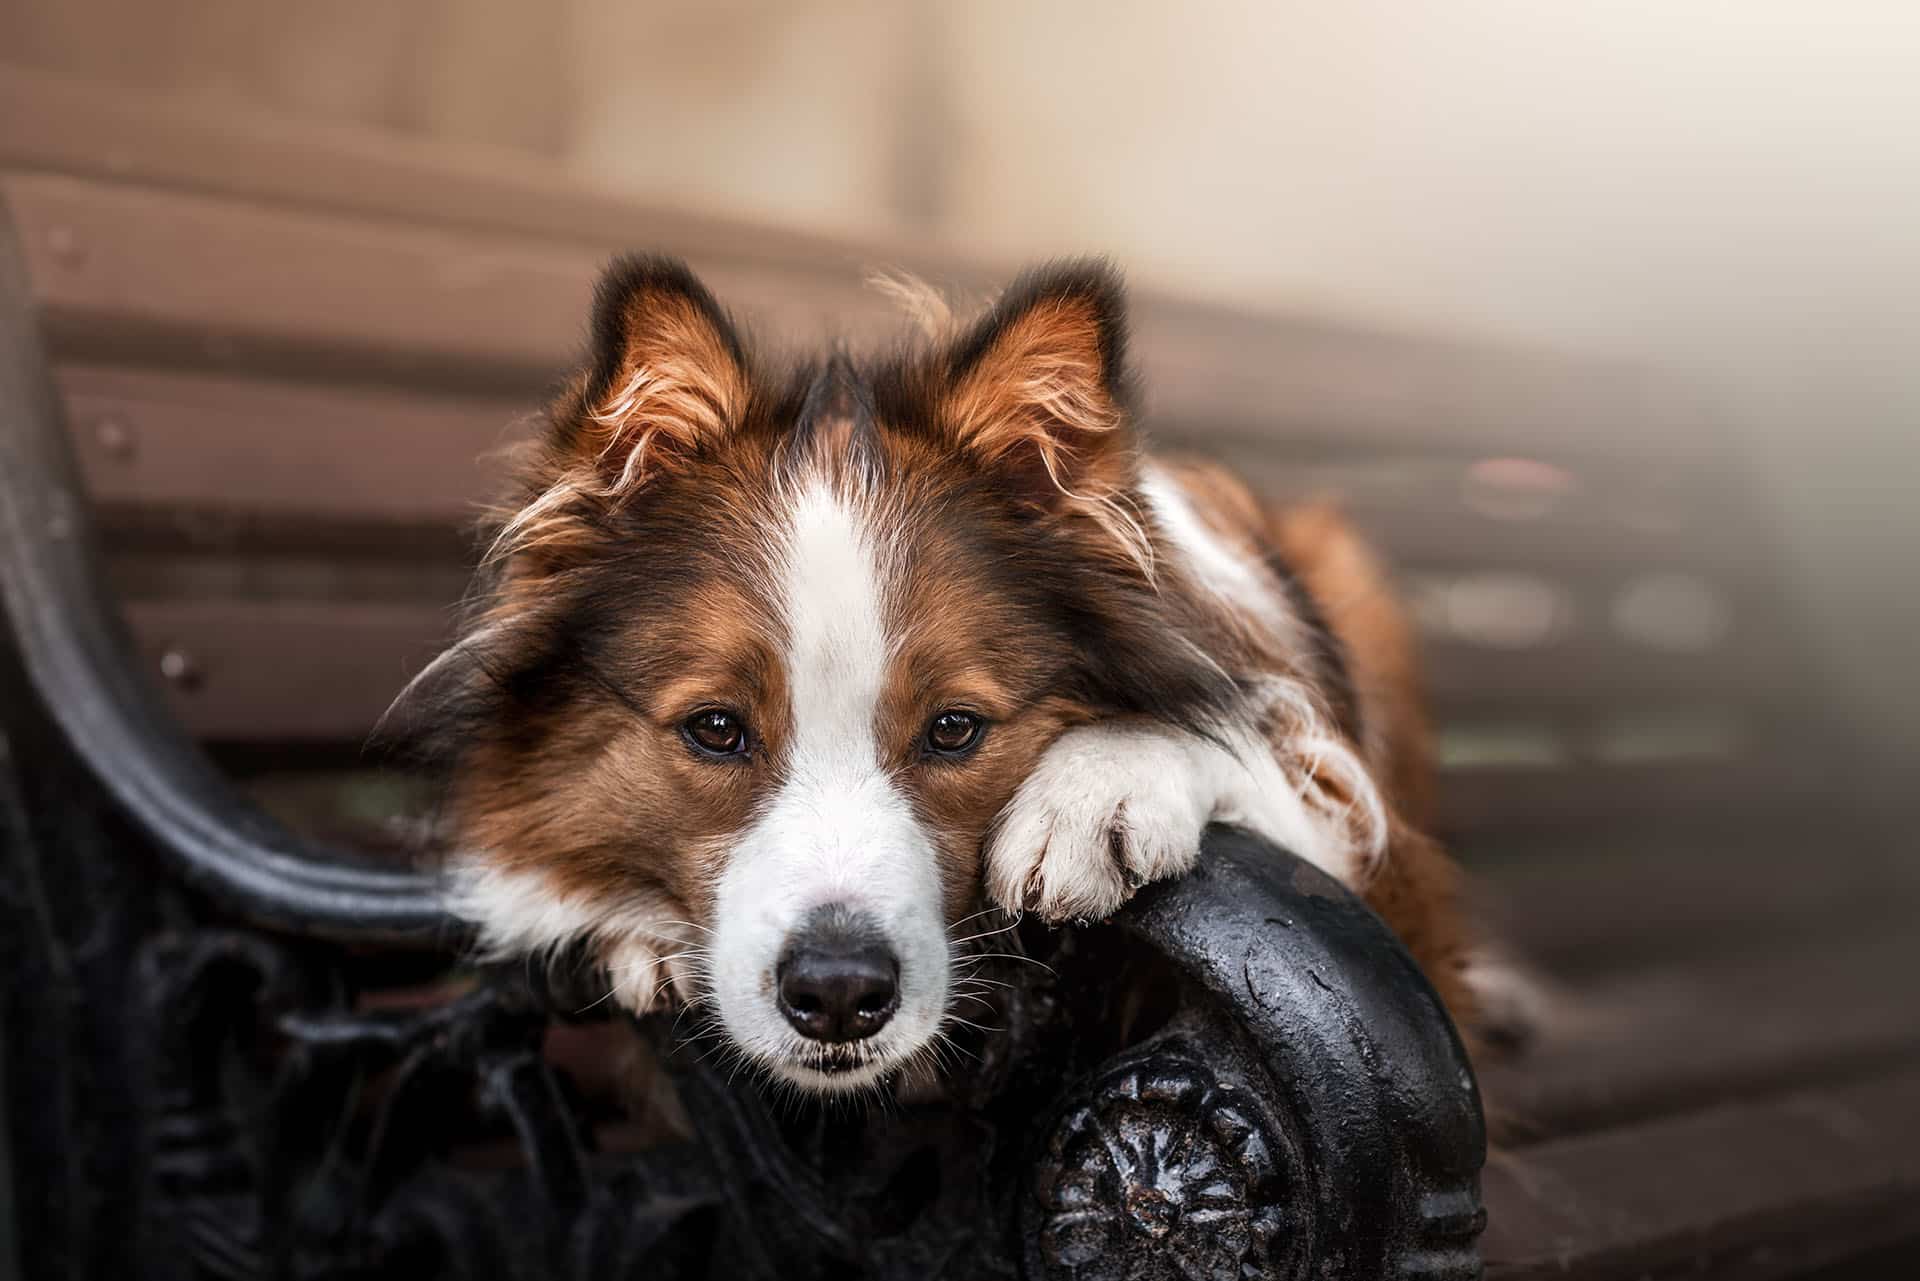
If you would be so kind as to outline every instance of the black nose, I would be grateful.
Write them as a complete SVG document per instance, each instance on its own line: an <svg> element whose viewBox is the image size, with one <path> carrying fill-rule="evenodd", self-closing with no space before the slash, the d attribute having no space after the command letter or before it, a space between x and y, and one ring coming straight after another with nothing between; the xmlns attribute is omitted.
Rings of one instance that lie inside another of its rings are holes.
<svg viewBox="0 0 1920 1281"><path fill-rule="evenodd" d="M887 1024L898 1006L898 960L876 927L864 918L831 908L814 912L790 938L776 971L779 1006L787 1021L805 1037L829 1043L843 1043L870 1037Z"/></svg>

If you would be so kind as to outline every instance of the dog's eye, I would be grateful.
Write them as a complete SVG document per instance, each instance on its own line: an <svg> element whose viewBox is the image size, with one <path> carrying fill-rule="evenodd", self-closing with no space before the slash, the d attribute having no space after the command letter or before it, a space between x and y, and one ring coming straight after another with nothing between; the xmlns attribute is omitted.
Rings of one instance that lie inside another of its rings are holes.
<svg viewBox="0 0 1920 1281"><path fill-rule="evenodd" d="M683 723L682 731L688 741L701 751L714 756L735 756L744 754L748 740L746 728L743 721L733 713L718 709L707 709L694 714Z"/></svg>
<svg viewBox="0 0 1920 1281"><path fill-rule="evenodd" d="M924 736L925 746L930 752L941 755L958 755L971 750L979 741L984 725L980 717L972 713L948 709L938 714L930 721Z"/></svg>

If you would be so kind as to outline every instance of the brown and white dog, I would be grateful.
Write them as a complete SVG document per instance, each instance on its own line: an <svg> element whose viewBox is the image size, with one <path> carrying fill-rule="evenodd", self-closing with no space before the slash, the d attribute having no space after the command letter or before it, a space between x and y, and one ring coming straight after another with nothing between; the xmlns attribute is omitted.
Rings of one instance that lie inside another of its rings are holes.
<svg viewBox="0 0 1920 1281"><path fill-rule="evenodd" d="M823 1092L865 1088L927 1053L951 1013L960 927L986 902L1053 921L1098 921L1145 884L1189 870L1209 822L1239 824L1316 864L1362 894L1399 933L1458 1014L1466 1001L1451 863L1426 836L1429 763L1406 626L1373 557L1330 510L1268 511L1224 471L1145 457L1134 435L1121 286L1104 264L1069 262L1022 276L973 327L858 364L843 353L775 370L758 362L709 293L677 262L639 257L615 264L598 289L589 366L556 400L521 478L525 492L496 528L482 591L464 636L416 682L448 754L452 895L497 955L585 948L629 1008L707 1001L736 1050L781 1080Z"/></svg>

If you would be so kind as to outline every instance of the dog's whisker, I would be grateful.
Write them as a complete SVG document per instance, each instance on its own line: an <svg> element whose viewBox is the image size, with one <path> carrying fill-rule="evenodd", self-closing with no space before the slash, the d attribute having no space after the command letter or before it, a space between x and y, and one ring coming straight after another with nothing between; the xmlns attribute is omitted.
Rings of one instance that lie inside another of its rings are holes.
<svg viewBox="0 0 1920 1281"><path fill-rule="evenodd" d="M658 956L643 962L636 962L623 965L604 967L609 974L652 970L658 966L695 957L694 953L682 952L669 955Z"/></svg>
<svg viewBox="0 0 1920 1281"><path fill-rule="evenodd" d="M709 927L695 923L682 920L662 920L659 924L693 929L708 935L712 935L717 932Z"/></svg>
<svg viewBox="0 0 1920 1281"><path fill-rule="evenodd" d="M927 1047L936 1053L950 1051L964 1056L977 1064L982 1062L979 1056L966 1049L944 1031L939 1031L928 1043Z"/></svg>
<svg viewBox="0 0 1920 1281"><path fill-rule="evenodd" d="M985 960L996 959L1013 960L1037 966L1051 975L1057 975L1056 971L1048 964L1035 958L1015 953L984 953L975 955L970 959Z"/></svg>
<svg viewBox="0 0 1920 1281"><path fill-rule="evenodd" d="M984 1033L998 1032L1000 1029L986 1026L969 1020L949 1012L947 1016L948 1020Z"/></svg>
<svg viewBox="0 0 1920 1281"><path fill-rule="evenodd" d="M958 947L967 943L1004 934L1018 927L1016 922L998 928L969 935L963 938L951 940L953 946Z"/></svg>
<svg viewBox="0 0 1920 1281"><path fill-rule="evenodd" d="M947 927L949 934L967 924L980 918L1004 911L996 905L973 913L957 920Z"/></svg>
<svg viewBox="0 0 1920 1281"><path fill-rule="evenodd" d="M1011 990L1017 988L1016 984L1002 980L987 977L974 972L957 975L959 981L978 984L1002 989Z"/></svg>

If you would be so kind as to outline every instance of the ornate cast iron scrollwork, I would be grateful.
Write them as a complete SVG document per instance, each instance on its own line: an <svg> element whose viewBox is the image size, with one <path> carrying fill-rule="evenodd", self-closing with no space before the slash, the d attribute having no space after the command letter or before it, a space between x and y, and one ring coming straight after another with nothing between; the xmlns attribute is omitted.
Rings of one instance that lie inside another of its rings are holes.
<svg viewBox="0 0 1920 1281"><path fill-rule="evenodd" d="M148 1070L149 1232L181 1253L197 1275L240 1281L256 1278L411 1275L456 1278L640 1277L695 1272L688 1250L711 1248L702 1235L717 1199L701 1162L664 1152L654 1160L592 1159L566 1079L540 1053L548 1012L506 983L484 984L419 1009L351 1011L324 966L258 936L228 930L156 937L143 954ZM450 1159L449 1146L497 1137L513 1153L504 1172Z"/></svg>
<svg viewBox="0 0 1920 1281"><path fill-rule="evenodd" d="M1060 1117L1035 1172L1032 1233L1044 1276L1099 1281L1146 1281L1292 1275L1275 1270L1289 1243L1275 1240L1289 1227L1282 1165L1292 1146L1277 1139L1257 1102L1222 1082L1182 1049L1180 1053L1165 1050L1107 1073Z"/></svg>

